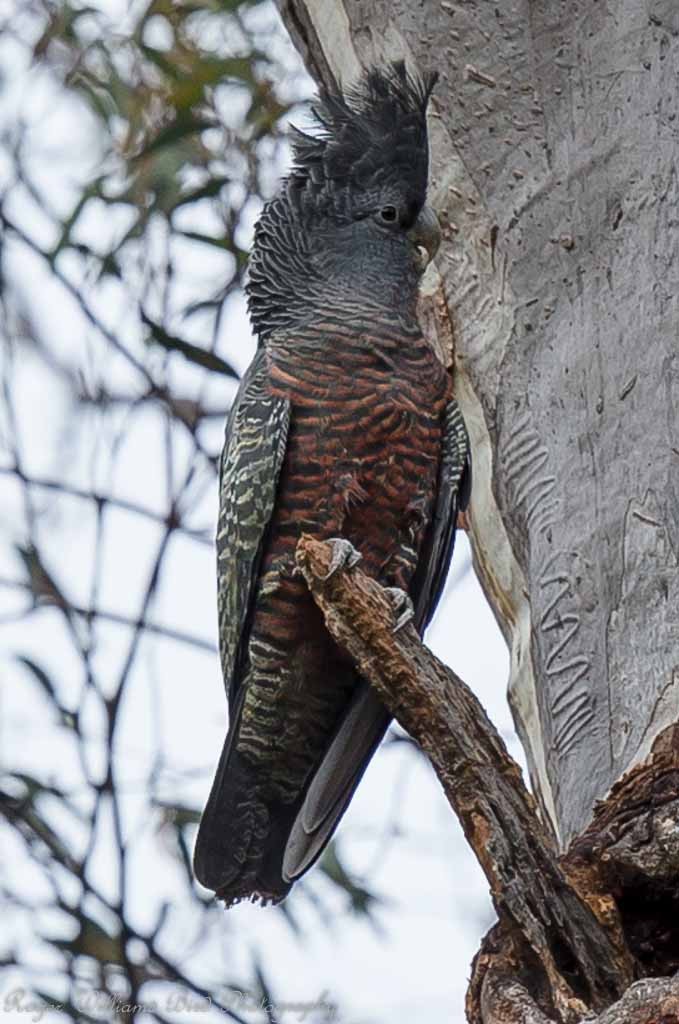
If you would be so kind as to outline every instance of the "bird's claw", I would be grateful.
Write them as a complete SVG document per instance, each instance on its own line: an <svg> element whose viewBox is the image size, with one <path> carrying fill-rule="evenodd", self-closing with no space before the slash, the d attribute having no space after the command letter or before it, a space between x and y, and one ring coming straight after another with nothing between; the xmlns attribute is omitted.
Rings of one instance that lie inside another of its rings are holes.
<svg viewBox="0 0 679 1024"><path fill-rule="evenodd" d="M413 603L409 595L402 589L398 587L390 587L383 589L391 604L395 619L392 632L396 633L414 618L415 612Z"/></svg>
<svg viewBox="0 0 679 1024"><path fill-rule="evenodd" d="M343 538L329 538L326 542L332 546L332 554L330 564L327 573L320 578L325 581L341 568L352 568L361 561L362 557L361 553L357 551L349 541Z"/></svg>

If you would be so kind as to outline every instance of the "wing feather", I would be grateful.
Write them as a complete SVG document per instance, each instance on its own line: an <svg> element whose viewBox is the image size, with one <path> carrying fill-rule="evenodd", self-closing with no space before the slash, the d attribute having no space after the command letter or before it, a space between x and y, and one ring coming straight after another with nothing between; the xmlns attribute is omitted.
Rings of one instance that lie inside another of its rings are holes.
<svg viewBox="0 0 679 1024"><path fill-rule="evenodd" d="M257 579L265 539L274 509L279 477L285 453L290 420L290 404L288 400L270 395L266 386L265 350L260 348L244 378L228 419L220 473L220 505L216 539L217 555L219 643L223 675L231 710L237 695L240 657L247 645L247 621L253 597L253 586Z"/></svg>
<svg viewBox="0 0 679 1024"><path fill-rule="evenodd" d="M210 795L201 819L194 852L194 871L198 880L208 888L217 889L239 873L242 858L252 843L265 841L266 832L261 805L248 806L240 820L242 794L251 788L251 781L238 757L232 765L243 693L240 683L244 657L248 644L256 585L262 555L275 506L279 477L285 454L290 420L290 402L269 394L266 384L265 350L260 348L242 381L228 419L220 469L220 506L217 529L218 597L219 642L222 667L229 705L229 727ZM233 835L233 821L240 821L241 835Z"/></svg>
<svg viewBox="0 0 679 1024"><path fill-rule="evenodd" d="M432 520L419 556L417 569L411 587L411 594L415 607L415 623L419 633L423 635L433 616L444 588L454 548L458 512L467 508L471 491L471 461L469 439L462 415L456 400L451 398L445 409L441 460L436 501Z"/></svg>

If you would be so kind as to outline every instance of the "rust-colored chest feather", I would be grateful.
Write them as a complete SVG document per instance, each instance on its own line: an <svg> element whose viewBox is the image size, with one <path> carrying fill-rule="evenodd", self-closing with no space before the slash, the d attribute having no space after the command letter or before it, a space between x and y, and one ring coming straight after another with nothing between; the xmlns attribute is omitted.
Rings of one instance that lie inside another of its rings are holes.
<svg viewBox="0 0 679 1024"><path fill-rule="evenodd" d="M272 351L269 361L271 392L290 399L293 407L291 431L280 484L271 559L290 553L302 531L321 536L345 536L363 553L365 568L384 582L407 587L435 497L440 454L443 407L449 395L449 377L422 338L409 338L401 344L366 344L362 338L350 342L340 338L336 350ZM411 573L405 570L399 550L404 545L412 554Z"/></svg>

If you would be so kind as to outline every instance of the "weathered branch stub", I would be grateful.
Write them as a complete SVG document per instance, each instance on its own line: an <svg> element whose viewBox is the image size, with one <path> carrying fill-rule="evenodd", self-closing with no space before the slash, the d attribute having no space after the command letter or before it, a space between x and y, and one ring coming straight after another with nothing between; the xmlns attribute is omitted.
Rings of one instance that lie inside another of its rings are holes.
<svg viewBox="0 0 679 1024"><path fill-rule="evenodd" d="M427 753L489 882L493 901L500 918L503 941L529 947L529 958L544 968L549 996L547 1001L562 1021L577 1021L587 1009L604 1009L619 997L635 976L632 961L613 929L604 926L563 875L551 838L538 819L534 802L524 784L520 772L473 692L423 646L412 625L394 634L392 608L380 585L358 569L337 571L326 581L332 550L329 545L303 536L296 551L298 564L335 640L344 648L396 718Z"/></svg>

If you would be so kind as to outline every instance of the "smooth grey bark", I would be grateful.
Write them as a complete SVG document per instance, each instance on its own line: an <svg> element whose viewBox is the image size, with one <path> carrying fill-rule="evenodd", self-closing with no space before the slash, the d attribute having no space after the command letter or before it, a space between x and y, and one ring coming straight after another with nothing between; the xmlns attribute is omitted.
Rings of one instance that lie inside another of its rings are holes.
<svg viewBox="0 0 679 1024"><path fill-rule="evenodd" d="M405 0L284 0L280 10L311 71L324 81L352 81L363 67L400 57L441 74L431 110L432 199L445 229L437 266L455 337L456 388L472 438L474 461L471 532L476 568L511 650L510 697L536 794L563 847L590 822L593 806L629 768L646 758L656 737L679 717L679 448L678 251L679 187L675 163L678 136L679 8L675 3L638 0L480 0L415 3Z"/></svg>

